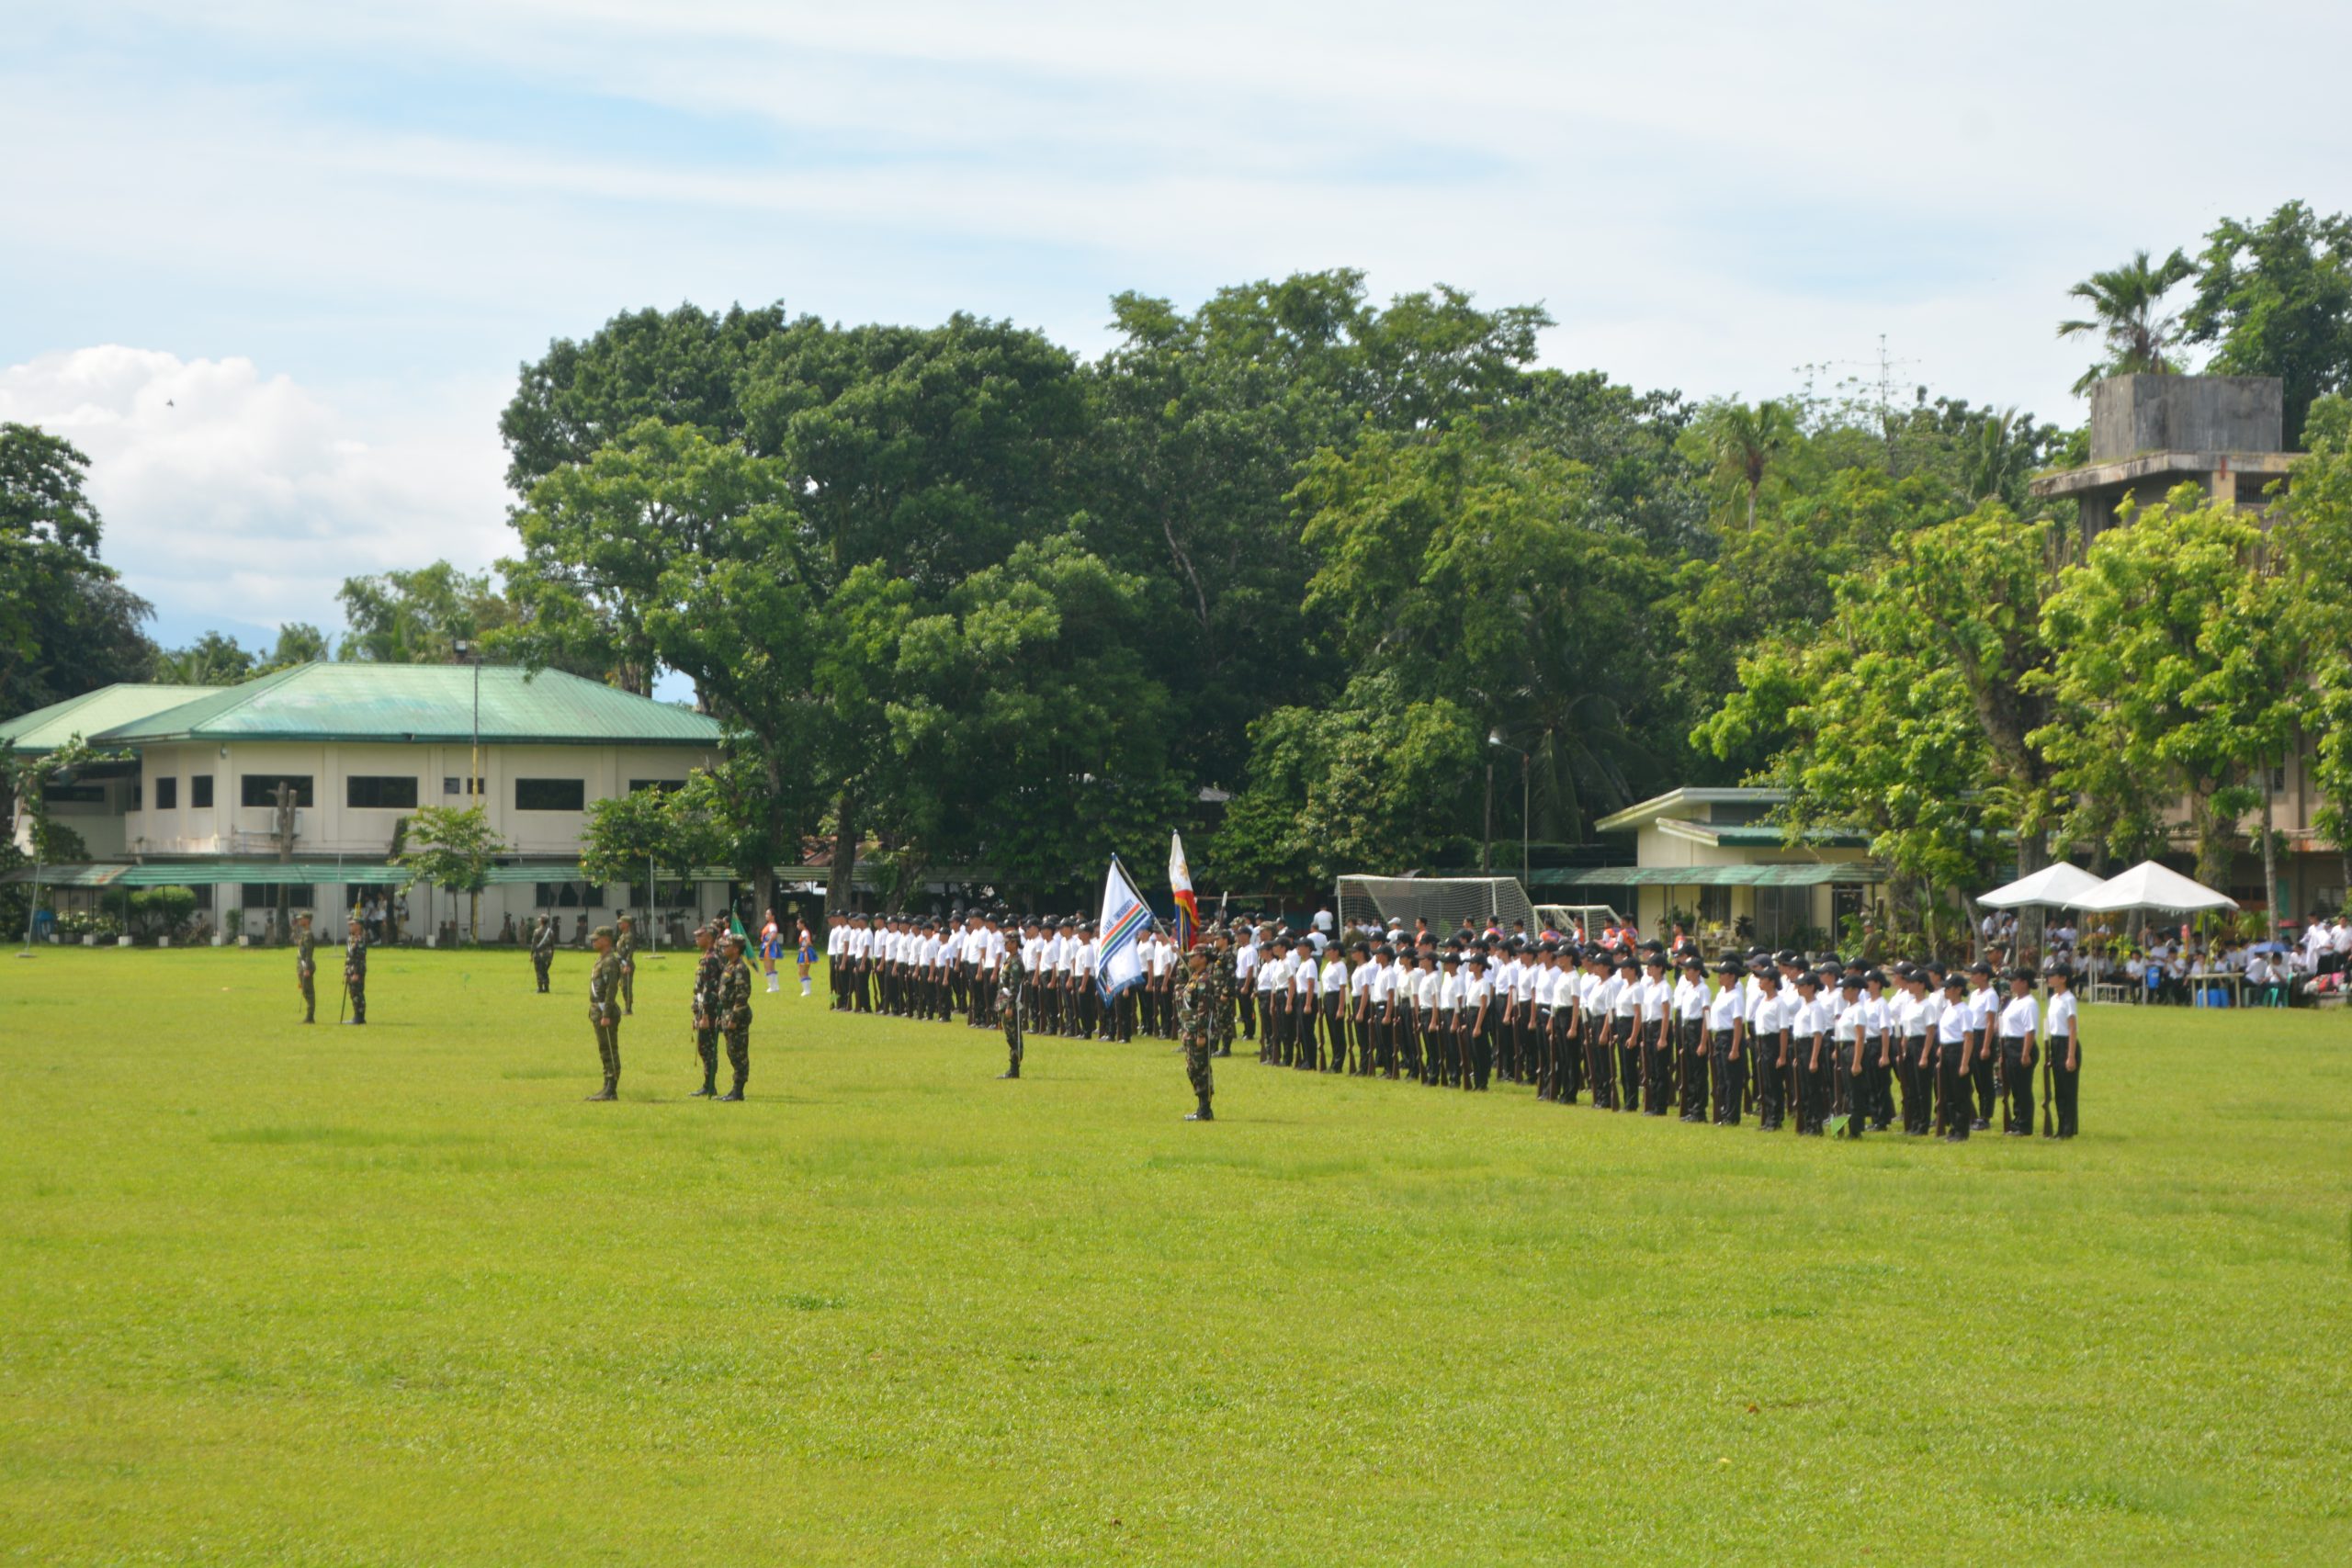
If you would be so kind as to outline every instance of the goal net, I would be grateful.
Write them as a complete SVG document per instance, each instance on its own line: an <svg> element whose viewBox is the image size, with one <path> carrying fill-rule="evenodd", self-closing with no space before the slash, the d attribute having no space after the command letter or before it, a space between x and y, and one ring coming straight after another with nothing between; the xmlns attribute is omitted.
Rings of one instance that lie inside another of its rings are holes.
<svg viewBox="0 0 2352 1568"><path fill-rule="evenodd" d="M1338 916L1342 926L1387 924L1393 918L1410 932L1417 919L1426 919L1429 931L1442 937L1458 929L1465 919L1481 929L1490 920L1508 932L1513 920L1522 921L1531 934L1539 928L1533 908L1516 877L1432 878L1343 875L1338 879Z"/></svg>

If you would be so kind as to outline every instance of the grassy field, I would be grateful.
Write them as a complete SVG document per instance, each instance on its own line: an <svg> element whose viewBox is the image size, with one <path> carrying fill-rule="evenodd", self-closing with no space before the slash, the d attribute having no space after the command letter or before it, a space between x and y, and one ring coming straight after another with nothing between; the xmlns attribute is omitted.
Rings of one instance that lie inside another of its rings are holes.
<svg viewBox="0 0 2352 1568"><path fill-rule="evenodd" d="M597 1106L580 955L560 958L556 997L534 996L523 956L379 953L368 1029L300 1028L285 954L49 951L0 971L0 1559L51 1563L1492 1563L1516 1562L2352 1562L2352 1017L2091 1010L2080 1140L1841 1145L1539 1105L1522 1089L1478 1097L1220 1064L1216 1123L1187 1126L1182 1064L1162 1046L1035 1042L1025 1081L1003 1084L993 1038L956 1027L841 1019L795 997L759 997L750 1102L693 1102L684 959L650 961L624 1038L624 1102Z"/></svg>

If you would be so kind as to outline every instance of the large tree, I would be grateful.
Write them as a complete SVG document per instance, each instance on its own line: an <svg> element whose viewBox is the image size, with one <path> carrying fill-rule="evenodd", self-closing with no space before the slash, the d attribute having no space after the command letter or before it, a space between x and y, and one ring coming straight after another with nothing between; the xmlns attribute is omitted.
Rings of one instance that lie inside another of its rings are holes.
<svg viewBox="0 0 2352 1568"><path fill-rule="evenodd" d="M2055 767L2055 784L2095 811L2120 788L2153 786L2186 803L2199 880L2226 890L2236 833L2245 813L2258 803L2254 773L2273 758L2280 731L2260 688L2279 668L2276 642L2286 623L2266 601L2252 624L2235 625L2247 609L2247 586L2259 569L2260 530L2248 515L2184 486L2119 527L2103 532L2041 607L2041 636L2051 649L2050 671L2027 683L2052 700L2051 720L2028 739Z"/></svg>
<svg viewBox="0 0 2352 1568"><path fill-rule="evenodd" d="M513 611L484 573L468 573L443 560L419 568L345 579L336 596L345 607L347 628L339 651L345 660L392 663L441 663L450 661L459 642L475 645L513 620Z"/></svg>
<svg viewBox="0 0 2352 1568"><path fill-rule="evenodd" d="M2215 344L2208 369L2215 373L2278 376L2283 383L2285 445L2291 450L2301 443L2306 414L2315 398L2352 389L2352 217L2314 215L2301 201L2290 201L2260 222L2224 220L2211 232L2197 268L2197 294L2183 320L2190 340Z"/></svg>
<svg viewBox="0 0 2352 1568"><path fill-rule="evenodd" d="M113 570L98 558L104 525L83 483L89 460L68 442L27 424L0 422L0 715L16 716L115 682L144 680L155 651L140 626L153 612L146 603L121 588Z"/></svg>

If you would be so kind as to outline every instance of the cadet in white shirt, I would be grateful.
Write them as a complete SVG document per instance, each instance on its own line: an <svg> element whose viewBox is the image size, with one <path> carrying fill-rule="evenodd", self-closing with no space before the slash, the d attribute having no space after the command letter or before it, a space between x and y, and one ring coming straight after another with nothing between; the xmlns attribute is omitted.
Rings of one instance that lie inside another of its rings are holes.
<svg viewBox="0 0 2352 1568"><path fill-rule="evenodd" d="M1638 960L1629 952L1616 961L1618 987L1611 1005L1611 1031L1615 1048L1617 1110L1634 1114L1640 1111L1641 1045L1640 1041L1641 971Z"/></svg>
<svg viewBox="0 0 2352 1568"><path fill-rule="evenodd" d="M1493 987L1486 973L1486 955L1483 950L1475 946L1468 954L1469 972L1461 1006L1463 1066L1461 1087L1466 1091L1487 1089L1492 1063L1492 1037L1495 1025Z"/></svg>
<svg viewBox="0 0 2352 1568"><path fill-rule="evenodd" d="M1717 964L1718 987L1705 1005L1709 1059L1709 1081L1714 1104L1713 1120L1717 1125L1737 1126L1741 1120L1745 1092L1746 1063L1741 1051L1741 1035L1745 1023L1744 967L1736 957L1725 956Z"/></svg>
<svg viewBox="0 0 2352 1568"><path fill-rule="evenodd" d="M1952 973L1944 981L1944 1006L1935 1020L1938 1134L1947 1142L1967 1142L1971 1129L1970 1075L1975 1033L1967 999L1967 978L1961 973Z"/></svg>
<svg viewBox="0 0 2352 1568"><path fill-rule="evenodd" d="M2052 968L2048 976L2050 993L2042 1049L2044 1056L2045 1103L2055 1117L2054 1136L2061 1139L2074 1138L2077 1132L2080 1049L2077 999L2072 989L2073 971L2062 965ZM2045 1135L2052 1135L2045 1116Z"/></svg>
<svg viewBox="0 0 2352 1568"><path fill-rule="evenodd" d="M1999 1087L1996 1083L1999 1059L1994 1043L2002 1001L1990 964L1980 960L1971 966L1972 982L1968 998L1972 1025L1976 1032L1971 1076L1974 1102L1972 1131L1988 1131Z"/></svg>
<svg viewBox="0 0 2352 1568"><path fill-rule="evenodd" d="M2033 1127L2032 1072L2036 1063L2037 1044L2041 1025L2039 1008L2032 992L2032 975L2020 966L2008 971L2010 996L2001 1007L1998 1021L2004 1096L2004 1135L2022 1137L2032 1135Z"/></svg>
<svg viewBox="0 0 2352 1568"><path fill-rule="evenodd" d="M1843 1115L1842 1136L1859 1140L1868 1121L1869 1078L1865 1063L1863 1033L1865 1005L1861 996L1862 977L1859 970L1849 969L1839 976L1839 996L1833 1004L1831 1038L1836 1055L1831 1107L1833 1115Z"/></svg>
<svg viewBox="0 0 2352 1568"><path fill-rule="evenodd" d="M1665 977L1668 963L1661 952L1653 951L1644 958L1644 976L1638 989L1637 1023L1644 1089L1643 1108L1645 1114L1661 1117L1668 1114L1675 1055L1672 1049L1668 1018L1670 991Z"/></svg>
<svg viewBox="0 0 2352 1568"><path fill-rule="evenodd" d="M1782 998L1777 968L1758 972L1758 989L1748 1014L1748 1038L1759 1128L1767 1132L1777 1132L1783 1124L1787 1110L1789 1052L1788 1032L1794 998Z"/></svg>
<svg viewBox="0 0 2352 1568"><path fill-rule="evenodd" d="M1318 1013L1322 1029L1324 1052L1322 1059L1328 1061L1328 1070L1334 1073L1344 1072L1347 1061L1349 964L1337 941L1329 944L1320 970L1321 995L1318 1000Z"/></svg>
<svg viewBox="0 0 2352 1568"><path fill-rule="evenodd" d="M1672 989L1671 1018L1681 1089L1679 1103L1681 1121L1700 1124L1707 1121L1711 1069L1706 1034L1706 1018L1709 1003L1704 965L1695 950L1690 950L1680 961L1680 975Z"/></svg>
<svg viewBox="0 0 2352 1568"><path fill-rule="evenodd" d="M1302 1070L1319 1071L1321 1067L1321 1038L1317 1010L1320 988L1320 969L1311 942L1302 941L1294 955L1293 988L1293 1066Z"/></svg>

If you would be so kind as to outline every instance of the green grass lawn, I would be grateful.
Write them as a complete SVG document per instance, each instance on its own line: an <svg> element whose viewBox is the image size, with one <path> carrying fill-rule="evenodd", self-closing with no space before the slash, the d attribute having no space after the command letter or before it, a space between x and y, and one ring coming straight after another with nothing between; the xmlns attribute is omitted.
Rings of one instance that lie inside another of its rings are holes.
<svg viewBox="0 0 2352 1568"><path fill-rule="evenodd" d="M521 954L377 953L368 1029L301 1028L286 954L49 951L0 973L0 1560L49 1563L1493 1563L1515 1562L2352 1562L2352 1017L2092 1010L2080 1140L1844 1145L1544 1106L1519 1089L1479 1097L1220 1063L1216 1123L1189 1126L1182 1063L1163 1046L1034 1042L1025 1081L1001 1084L995 1038L953 1027L841 1019L797 998L758 996L751 1101L694 1102L684 958L645 964L618 1106L581 1103L597 1080L579 954L559 958L556 997L536 997Z"/></svg>

